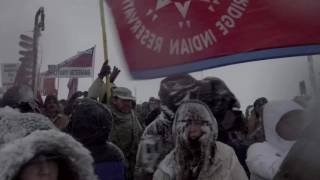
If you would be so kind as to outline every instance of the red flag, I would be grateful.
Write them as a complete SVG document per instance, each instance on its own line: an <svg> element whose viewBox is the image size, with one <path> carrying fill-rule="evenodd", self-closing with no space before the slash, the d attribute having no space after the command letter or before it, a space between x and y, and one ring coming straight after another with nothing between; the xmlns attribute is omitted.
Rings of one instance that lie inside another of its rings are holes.
<svg viewBox="0 0 320 180"><path fill-rule="evenodd" d="M67 86L69 90L68 97L69 100L75 92L76 93L78 89L78 78L70 78L68 83Z"/></svg>
<svg viewBox="0 0 320 180"><path fill-rule="evenodd" d="M320 0L278 0L274 1L266 0L152 0L119 0L115 1L106 0L112 9L125 59L134 78L153 78L178 73L195 71L225 65L249 61L267 59L279 57L303 55L320 53L320 38L319 34L320 24Z"/></svg>
<svg viewBox="0 0 320 180"><path fill-rule="evenodd" d="M67 67L92 67L93 63L93 59L94 49L96 47L93 47L84 51L78 52L77 55L74 56L66 60L59 64L60 68Z"/></svg>
<svg viewBox="0 0 320 180"><path fill-rule="evenodd" d="M45 72L40 74L40 80L39 89L40 93L42 96L53 95L57 95L57 90L55 86L55 78L53 78L51 77L49 72Z"/></svg>
<svg viewBox="0 0 320 180"><path fill-rule="evenodd" d="M52 72L56 72L54 77L63 78L76 78L91 77L93 76L94 64L94 51L95 47L92 47L92 48L79 52L74 56L68 59L57 65L49 65L49 71Z"/></svg>

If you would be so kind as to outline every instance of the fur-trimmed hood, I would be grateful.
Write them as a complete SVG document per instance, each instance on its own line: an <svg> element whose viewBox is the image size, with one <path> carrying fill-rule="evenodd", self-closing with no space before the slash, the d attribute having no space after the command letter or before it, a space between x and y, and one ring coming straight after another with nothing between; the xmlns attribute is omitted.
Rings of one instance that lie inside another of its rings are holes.
<svg viewBox="0 0 320 180"><path fill-rule="evenodd" d="M0 147L6 144L7 143L26 136L36 130L43 130L56 129L53 123L46 117L40 114L30 113L22 113L12 110L14 109L8 108L3 108L1 109L0 110Z"/></svg>
<svg viewBox="0 0 320 180"><path fill-rule="evenodd" d="M26 114L17 114L5 117L0 119L0 139L2 144L0 147L0 180L11 180L16 177L22 167L37 155L43 152L51 152L65 157L70 161L72 170L78 174L79 180L96 180L92 164L93 164L93 160L88 150L84 148L81 144L68 135L55 129L53 124L48 119L41 115L37 114L28 113Z"/></svg>
<svg viewBox="0 0 320 180"><path fill-rule="evenodd" d="M175 142L175 149L174 147L175 154L174 156L176 163L175 169L177 169L177 178L178 180L186 178L186 173L190 171L192 159L188 159L192 156L192 150L189 137L189 132L191 129L189 125L194 121L198 121L198 123L201 123L202 136L198 139L199 143L200 154L196 155L198 159L197 161L203 163L197 165L197 170L199 174L197 176L201 177L207 172L213 163L214 159L214 154L218 132L218 126L215 118L211 112L207 105L200 101L196 100L190 100L182 103L177 110L175 116L172 129L173 138Z"/></svg>
<svg viewBox="0 0 320 180"><path fill-rule="evenodd" d="M8 106L7 106L0 108L0 119L4 118L6 116L19 113L19 111Z"/></svg>
<svg viewBox="0 0 320 180"><path fill-rule="evenodd" d="M187 137L189 129L187 128L187 124L193 119L198 119L203 122L204 122L204 124L201 128L204 134L203 135L200 139L204 143L210 143L214 144L217 139L218 133L218 127L216 119L210 110L207 105L200 101L196 100L190 100L182 103L179 107L175 114L175 116L172 129L173 137L175 141L175 143L182 143L182 141L187 141L188 137Z"/></svg>

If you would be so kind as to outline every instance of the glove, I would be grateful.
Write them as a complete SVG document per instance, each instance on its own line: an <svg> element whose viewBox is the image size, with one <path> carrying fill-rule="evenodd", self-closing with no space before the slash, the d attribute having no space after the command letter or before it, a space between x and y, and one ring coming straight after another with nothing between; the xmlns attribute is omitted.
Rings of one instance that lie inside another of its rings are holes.
<svg viewBox="0 0 320 180"><path fill-rule="evenodd" d="M84 94L80 91L78 91L76 92L72 95L70 99L72 99L73 100L78 98L82 96Z"/></svg>
<svg viewBox="0 0 320 180"><path fill-rule="evenodd" d="M110 74L110 66L106 63L104 63L98 75L99 78L102 79L108 75Z"/></svg>
<svg viewBox="0 0 320 180"><path fill-rule="evenodd" d="M113 83L121 71L116 67L114 66L110 76L110 82Z"/></svg>

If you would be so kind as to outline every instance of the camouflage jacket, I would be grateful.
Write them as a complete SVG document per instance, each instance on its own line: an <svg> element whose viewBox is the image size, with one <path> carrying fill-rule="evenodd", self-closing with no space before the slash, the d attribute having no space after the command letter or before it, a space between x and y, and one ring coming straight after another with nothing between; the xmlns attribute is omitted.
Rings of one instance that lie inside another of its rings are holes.
<svg viewBox="0 0 320 180"><path fill-rule="evenodd" d="M127 161L128 165L129 180L130 179L132 179L133 175L133 170L135 166L136 156L138 145L142 132L142 128L133 110L130 114L125 114L118 111L115 108L111 107L112 112L113 116L113 125L112 130L110 136L110 141L112 142L120 148L123 152Z"/></svg>
<svg viewBox="0 0 320 180"><path fill-rule="evenodd" d="M172 138L172 126L174 115L174 113L167 108L162 106L162 111L154 121L146 127L140 141L138 150L137 155L137 159L135 171L135 179L139 180L142 179L150 179L155 171L158 165L171 150L173 149L174 145Z"/></svg>

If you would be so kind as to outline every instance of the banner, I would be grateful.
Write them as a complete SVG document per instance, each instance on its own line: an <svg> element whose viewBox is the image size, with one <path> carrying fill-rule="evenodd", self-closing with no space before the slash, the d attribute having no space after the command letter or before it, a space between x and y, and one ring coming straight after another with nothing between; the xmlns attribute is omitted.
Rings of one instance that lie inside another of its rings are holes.
<svg viewBox="0 0 320 180"><path fill-rule="evenodd" d="M133 77L138 79L153 78L179 73L184 73L237 63L281 57L316 54L320 53L320 37L319 33L320 25L320 0L278 0L274 1L266 0L144 0L106 0L112 11L115 21L125 59Z"/></svg>
<svg viewBox="0 0 320 180"><path fill-rule="evenodd" d="M9 64L1 64L1 73L2 87L4 87L4 89L8 89L9 87L13 86L15 81L16 75L20 65L19 63L11 63Z"/></svg>
<svg viewBox="0 0 320 180"><path fill-rule="evenodd" d="M81 78L92 77L94 72L94 51L95 47L93 47L89 49L84 51L79 52L74 56L68 59L57 65L49 65L48 68L51 77L62 78Z"/></svg>

